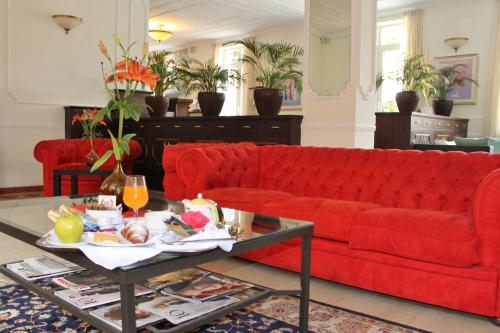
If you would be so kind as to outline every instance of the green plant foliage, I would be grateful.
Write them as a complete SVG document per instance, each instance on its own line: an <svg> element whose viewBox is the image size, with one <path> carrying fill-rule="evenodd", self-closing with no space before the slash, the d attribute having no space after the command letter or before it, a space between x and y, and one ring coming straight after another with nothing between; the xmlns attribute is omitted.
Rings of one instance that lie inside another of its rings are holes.
<svg viewBox="0 0 500 333"><path fill-rule="evenodd" d="M181 89L184 89L189 94L195 92L210 92L225 91L228 85L240 85L244 80L244 76L239 71L232 69L225 69L215 63L213 58L206 61L201 61L194 59L186 58L181 60L176 68L181 85Z"/></svg>
<svg viewBox="0 0 500 333"><path fill-rule="evenodd" d="M153 92L155 96L163 96L166 91L171 87L175 87L178 80L179 73L176 69L176 62L172 57L173 53L163 50L161 51L157 51L151 52L148 56L148 65L152 70L155 73L159 75L159 80Z"/></svg>
<svg viewBox="0 0 500 333"><path fill-rule="evenodd" d="M304 49L300 46L282 41L277 43L262 43L248 38L242 40L234 41L224 44L239 44L244 46L250 51L251 55L244 55L238 60L252 66L256 74L256 81L264 88L281 89L285 89L290 81L293 81L296 89L300 94L302 90L302 71L297 69L302 65L300 58L304 53Z"/></svg>

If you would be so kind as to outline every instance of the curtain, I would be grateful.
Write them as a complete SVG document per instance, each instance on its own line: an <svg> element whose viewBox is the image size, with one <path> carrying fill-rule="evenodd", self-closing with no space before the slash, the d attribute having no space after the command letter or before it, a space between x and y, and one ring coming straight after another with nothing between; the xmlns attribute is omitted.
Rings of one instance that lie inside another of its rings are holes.
<svg viewBox="0 0 500 333"><path fill-rule="evenodd" d="M254 72L252 66L246 63L242 63L242 72L245 76L245 83L243 84L242 95L242 115L248 115L252 113L251 111L256 108L253 105L253 90L248 89L256 85ZM251 52L245 47L243 47L243 55L251 55Z"/></svg>
<svg viewBox="0 0 500 333"><path fill-rule="evenodd" d="M423 52L423 9L416 9L403 12L403 17L404 27L406 39L406 56L412 56L424 53Z"/></svg>
<svg viewBox="0 0 500 333"><path fill-rule="evenodd" d="M496 41L495 60L493 76L492 94L491 111L491 127L490 131L492 136L496 137L500 137L500 8L498 11L497 18Z"/></svg>

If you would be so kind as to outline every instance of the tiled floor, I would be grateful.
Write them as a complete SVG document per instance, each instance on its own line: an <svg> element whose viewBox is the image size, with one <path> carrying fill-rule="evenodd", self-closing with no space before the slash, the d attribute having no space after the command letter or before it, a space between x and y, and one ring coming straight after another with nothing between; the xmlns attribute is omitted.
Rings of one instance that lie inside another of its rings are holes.
<svg viewBox="0 0 500 333"><path fill-rule="evenodd" d="M485 317L471 315L419 303L397 298L374 293L318 279L312 279L311 290L311 297L316 300L405 324L436 332L451 333L500 333L500 327L496 327L489 323ZM205 265L205 267L220 273L250 281L259 284L278 289L285 289L298 288L298 274L284 271L238 259L222 260ZM0 234L0 262L8 262L28 257L40 255L42 251L25 244L3 234ZM0 196L0 201L6 197Z"/></svg>

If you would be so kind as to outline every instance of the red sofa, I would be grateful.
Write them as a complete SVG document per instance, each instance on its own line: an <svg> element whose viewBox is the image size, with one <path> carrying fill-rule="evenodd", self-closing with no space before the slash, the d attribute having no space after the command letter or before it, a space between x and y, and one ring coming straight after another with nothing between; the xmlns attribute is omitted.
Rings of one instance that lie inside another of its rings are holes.
<svg viewBox="0 0 500 333"><path fill-rule="evenodd" d="M482 315L500 317L500 296L499 281L500 259L500 154L426 151L373 150L287 146L264 146L260 147L223 147L197 148L184 151L177 161L177 171L191 198L200 192L224 206L262 213L314 221L314 232L312 246L312 272L314 276L374 291ZM294 271L300 270L300 252L298 241L291 241L244 255L247 259Z"/></svg>
<svg viewBox="0 0 500 333"><path fill-rule="evenodd" d="M237 146L255 147L255 144L248 142L233 143L223 142L198 142L196 143L181 143L173 145L168 145L164 146L162 158L162 164L164 171L163 186L165 197L174 200L182 200L188 198L186 186L183 182L181 182L177 173L177 162L181 154L185 151L193 148Z"/></svg>
<svg viewBox="0 0 500 333"><path fill-rule="evenodd" d="M73 169L84 168L88 168L85 162L85 157L90 150L90 141L78 139L57 139L55 140L44 140L37 143L34 149L34 158L43 164L43 185L44 195L49 196L53 196L53 169L69 168ZM79 194L97 192L102 182L107 176L78 176L78 190ZM123 166L126 173L132 173L132 161L141 155L141 147L139 143L135 141L130 141L130 155L124 155L123 162ZM103 153L112 148L112 144L110 139L100 138L94 139L94 148L97 154L101 156ZM61 194L66 195L71 193L70 176L61 176ZM116 162L113 155L100 169L113 169Z"/></svg>

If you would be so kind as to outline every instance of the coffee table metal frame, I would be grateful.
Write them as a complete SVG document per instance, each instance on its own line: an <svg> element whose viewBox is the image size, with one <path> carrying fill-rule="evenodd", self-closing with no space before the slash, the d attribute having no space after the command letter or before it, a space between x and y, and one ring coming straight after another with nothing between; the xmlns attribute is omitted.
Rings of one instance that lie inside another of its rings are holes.
<svg viewBox="0 0 500 333"><path fill-rule="evenodd" d="M36 245L37 236L8 224L8 221L0 220L0 231L23 242L42 249L85 268L108 277L120 284L122 320L122 331L93 316L87 311L79 308L57 297L50 291L9 271L4 265L0 266L0 272L21 284L25 287L54 303L83 320L106 332L120 332L129 333L136 332L134 284L155 276L191 267L240 254L299 237L302 238L301 247L301 257L300 290L274 290L262 288L262 291L243 300L173 327L167 330L160 330L153 329L154 332L187 332L211 321L233 312L272 295L294 295L300 297L300 309L299 332L304 333L308 331L308 320L310 276L311 242L313 227L312 223L302 223L296 227L261 235L255 238L239 241L235 243L231 252L225 252L219 249L188 255L175 255L163 253L151 259L132 265L111 270L106 269L92 262L82 252L64 252L56 250L50 250Z"/></svg>

